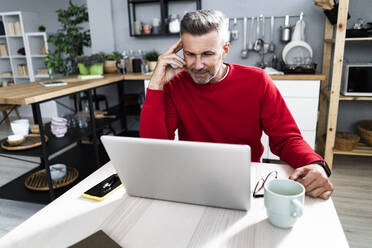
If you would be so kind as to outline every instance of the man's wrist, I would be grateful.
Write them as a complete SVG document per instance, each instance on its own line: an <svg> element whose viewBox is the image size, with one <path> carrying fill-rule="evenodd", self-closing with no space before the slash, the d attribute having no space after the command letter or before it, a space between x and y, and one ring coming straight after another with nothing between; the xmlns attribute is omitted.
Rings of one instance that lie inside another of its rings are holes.
<svg viewBox="0 0 372 248"><path fill-rule="evenodd" d="M324 160L318 160L320 161L315 161L310 164L317 164L321 166L325 171L328 177L332 176L331 175L331 171L327 164Z"/></svg>
<svg viewBox="0 0 372 248"><path fill-rule="evenodd" d="M149 89L154 90L163 90L163 86L162 86L158 84L151 83L151 80L148 86Z"/></svg>

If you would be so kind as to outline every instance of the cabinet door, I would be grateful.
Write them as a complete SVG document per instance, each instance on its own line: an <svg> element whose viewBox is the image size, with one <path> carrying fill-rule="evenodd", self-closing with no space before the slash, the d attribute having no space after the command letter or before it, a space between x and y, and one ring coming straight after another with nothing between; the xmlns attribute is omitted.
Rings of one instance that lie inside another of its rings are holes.
<svg viewBox="0 0 372 248"><path fill-rule="evenodd" d="M306 98L302 99L296 98L284 98L285 101L288 107L300 130L315 130L316 128L317 123L318 107L318 99L316 98Z"/></svg>
<svg viewBox="0 0 372 248"><path fill-rule="evenodd" d="M295 98L319 98L320 81L318 80L298 80L300 81L292 80L276 80L274 81L273 81L284 98L294 97Z"/></svg>
<svg viewBox="0 0 372 248"><path fill-rule="evenodd" d="M320 85L320 81L316 80L303 80L299 81L291 80L275 80L274 82L278 89L281 93L298 126L305 141L314 149L315 145L316 129L318 113L319 89ZM261 141L265 147L265 150L262 157L263 159L267 158L268 159L278 160L279 158L271 152L268 143L268 138L266 134L263 134ZM263 139L265 142L264 144Z"/></svg>

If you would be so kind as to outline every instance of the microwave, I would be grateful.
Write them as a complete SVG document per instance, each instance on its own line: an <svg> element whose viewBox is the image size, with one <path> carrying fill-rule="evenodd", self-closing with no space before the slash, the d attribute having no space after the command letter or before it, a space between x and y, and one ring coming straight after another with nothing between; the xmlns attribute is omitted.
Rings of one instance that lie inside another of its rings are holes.
<svg viewBox="0 0 372 248"><path fill-rule="evenodd" d="M372 62L367 64L346 64L344 70L342 83L341 90L341 94L348 96L372 96Z"/></svg>

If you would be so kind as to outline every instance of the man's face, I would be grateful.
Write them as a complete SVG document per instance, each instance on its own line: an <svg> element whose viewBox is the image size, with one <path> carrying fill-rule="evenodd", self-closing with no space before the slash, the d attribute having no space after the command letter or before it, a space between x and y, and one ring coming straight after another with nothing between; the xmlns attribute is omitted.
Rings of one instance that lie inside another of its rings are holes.
<svg viewBox="0 0 372 248"><path fill-rule="evenodd" d="M217 31L212 31L208 33L203 35L193 35L189 33L185 33L181 36L183 47L184 58L186 63L186 68L193 79L197 83L202 84L206 84L212 81L220 70L221 66L229 48L229 44L222 41Z"/></svg>

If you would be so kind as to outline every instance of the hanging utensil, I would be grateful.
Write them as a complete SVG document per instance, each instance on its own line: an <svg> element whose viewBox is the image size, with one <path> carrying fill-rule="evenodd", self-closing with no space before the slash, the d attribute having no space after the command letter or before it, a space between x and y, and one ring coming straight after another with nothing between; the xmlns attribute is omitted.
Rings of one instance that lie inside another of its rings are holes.
<svg viewBox="0 0 372 248"><path fill-rule="evenodd" d="M249 34L252 34L252 37L249 38L248 47L247 45L249 51L253 50L254 44L253 45L254 39L254 17L251 17L251 23L250 28L249 32L250 30Z"/></svg>
<svg viewBox="0 0 372 248"><path fill-rule="evenodd" d="M257 53L258 52L261 50L263 42L261 38L260 37L260 21L259 17L257 17L257 21L256 36L256 40L254 44L254 49Z"/></svg>
<svg viewBox="0 0 372 248"><path fill-rule="evenodd" d="M231 32L231 36L232 40L237 40L239 36L239 32L237 28L237 18L234 18L233 21L233 30Z"/></svg>
<svg viewBox="0 0 372 248"><path fill-rule="evenodd" d="M268 53L270 44L266 42L265 41L265 18L262 14L261 16L262 20L262 32L263 48L263 52L264 54Z"/></svg>
<svg viewBox="0 0 372 248"><path fill-rule="evenodd" d="M231 36L230 25L229 27L230 19L228 18L226 18L226 22L225 25L227 25L227 32L223 35L225 35L224 37L224 41L226 42L230 42Z"/></svg>
<svg viewBox="0 0 372 248"><path fill-rule="evenodd" d="M247 17L244 17L243 20L243 49L241 51L241 58L246 59L248 57L247 40Z"/></svg>
<svg viewBox="0 0 372 248"><path fill-rule="evenodd" d="M275 50L275 44L273 40L274 40L274 27L275 23L274 16L271 16L271 24L270 35L270 39L269 52L273 53Z"/></svg>
<svg viewBox="0 0 372 248"><path fill-rule="evenodd" d="M291 27L289 23L289 15L286 15L285 18L285 23L284 27L281 27L281 41L285 42L289 42L291 39Z"/></svg>

